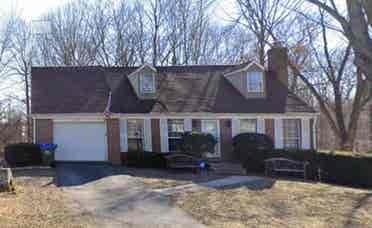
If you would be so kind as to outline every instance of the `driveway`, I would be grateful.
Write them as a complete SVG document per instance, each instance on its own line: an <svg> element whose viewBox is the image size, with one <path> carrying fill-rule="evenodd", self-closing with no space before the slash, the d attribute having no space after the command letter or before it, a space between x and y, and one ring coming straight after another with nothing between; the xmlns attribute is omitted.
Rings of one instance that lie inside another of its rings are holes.
<svg viewBox="0 0 372 228"><path fill-rule="evenodd" d="M133 177L126 173L124 169L119 170L107 165L71 164L58 164L56 169L57 171L57 183L72 200L76 204L72 205L81 212L92 214L96 219L97 223L97 227L157 227L161 228L170 227L204 227L180 209L172 205L170 199L166 196L152 191L148 188L137 178Z"/></svg>

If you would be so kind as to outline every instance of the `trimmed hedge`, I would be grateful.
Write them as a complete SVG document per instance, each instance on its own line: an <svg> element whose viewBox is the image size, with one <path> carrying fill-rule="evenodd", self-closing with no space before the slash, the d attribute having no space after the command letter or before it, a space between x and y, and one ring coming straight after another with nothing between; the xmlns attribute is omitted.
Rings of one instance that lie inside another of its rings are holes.
<svg viewBox="0 0 372 228"><path fill-rule="evenodd" d="M144 168L166 168L166 161L164 157L163 158L163 153L152 152L140 151L128 151L127 154L126 161L126 165L133 167Z"/></svg>
<svg viewBox="0 0 372 228"><path fill-rule="evenodd" d="M307 172L310 178L315 180L318 176L318 168L321 168L321 180L325 182L356 187L363 187L365 188L372 187L372 157L363 155L357 156L350 154L336 154L306 150L289 151L283 150L274 150L272 151L261 151L258 153L253 153L247 158L243 164L247 171L247 172L262 173L264 172L264 160L269 158L278 157L283 157L299 161L306 161L310 162Z"/></svg>
<svg viewBox="0 0 372 228"><path fill-rule="evenodd" d="M6 146L4 150L5 154L5 159L9 165L13 167L18 166L24 166L41 165L42 163L42 154L39 145L30 143L18 143L16 144L11 144Z"/></svg>
<svg viewBox="0 0 372 228"><path fill-rule="evenodd" d="M269 151L273 150L274 146L274 144L270 137L264 134L254 133L242 133L237 135L233 138L233 140L234 154L237 159L241 161L243 160L243 161L252 156L253 153L260 153L260 151Z"/></svg>
<svg viewBox="0 0 372 228"><path fill-rule="evenodd" d="M208 152L213 153L215 152L214 148L217 143L217 141L213 135L209 133L196 132L194 131L192 132L185 132L182 137L180 143L180 148L183 153L191 155L199 158L203 157L204 153Z"/></svg>

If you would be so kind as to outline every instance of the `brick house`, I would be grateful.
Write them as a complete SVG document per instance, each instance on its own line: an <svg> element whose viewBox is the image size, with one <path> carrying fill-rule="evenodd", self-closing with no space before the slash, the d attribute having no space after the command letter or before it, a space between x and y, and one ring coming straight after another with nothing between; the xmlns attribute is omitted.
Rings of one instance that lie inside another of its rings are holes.
<svg viewBox="0 0 372 228"><path fill-rule="evenodd" d="M127 151L136 149L140 143L147 152L175 152L182 132L195 130L213 134L218 140L216 152L210 157L219 160L228 160L232 158L232 138L242 132L256 132L268 134L275 143L275 148L297 148L310 149L316 147L315 122L318 114L299 98L288 90L288 63L287 49L277 45L268 52L268 69L255 62L248 62L236 65L212 65L166 66L155 67L147 64L137 67L104 67L100 66L54 67L32 67L32 114L34 126L34 142L39 143L57 143L56 160L63 161L109 161L115 164L120 164ZM108 102L111 114L108 119L103 114Z"/></svg>

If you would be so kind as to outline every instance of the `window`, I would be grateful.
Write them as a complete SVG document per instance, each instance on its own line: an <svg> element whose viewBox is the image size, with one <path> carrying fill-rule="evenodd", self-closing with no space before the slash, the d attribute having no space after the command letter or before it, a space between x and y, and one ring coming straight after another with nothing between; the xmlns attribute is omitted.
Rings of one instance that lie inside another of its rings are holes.
<svg viewBox="0 0 372 228"><path fill-rule="evenodd" d="M257 132L257 120L255 119L241 119L240 122L240 133L242 133L253 132L253 133Z"/></svg>
<svg viewBox="0 0 372 228"><path fill-rule="evenodd" d="M171 119L169 120L168 121L168 136L169 150L170 152L179 151L179 143L181 139L184 132L184 120L182 119Z"/></svg>
<svg viewBox="0 0 372 228"><path fill-rule="evenodd" d="M263 73L261 72L248 72L247 75L247 88L248 92L263 92L264 90L264 86Z"/></svg>
<svg viewBox="0 0 372 228"><path fill-rule="evenodd" d="M301 142L301 123L299 119L284 119L283 122L283 145L285 149L296 149L300 148Z"/></svg>
<svg viewBox="0 0 372 228"><path fill-rule="evenodd" d="M147 74L142 74L140 77L140 84L141 92L144 93L151 93L155 92L155 79L154 75L150 73L145 73Z"/></svg>
<svg viewBox="0 0 372 228"><path fill-rule="evenodd" d="M127 124L128 147L128 151L134 151L143 150L143 126L143 120L133 119L128 119Z"/></svg>

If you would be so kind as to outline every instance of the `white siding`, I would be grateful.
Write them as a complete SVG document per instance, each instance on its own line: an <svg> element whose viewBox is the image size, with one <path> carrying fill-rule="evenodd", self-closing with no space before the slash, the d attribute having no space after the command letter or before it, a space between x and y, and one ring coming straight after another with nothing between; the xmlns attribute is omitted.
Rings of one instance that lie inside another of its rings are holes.
<svg viewBox="0 0 372 228"><path fill-rule="evenodd" d="M233 137L239 134L239 127L240 129L239 124L239 119L236 119L234 118L230 121L232 122L231 126L232 132L232 137Z"/></svg>
<svg viewBox="0 0 372 228"><path fill-rule="evenodd" d="M265 134L265 120L261 118L257 119L257 133Z"/></svg>
<svg viewBox="0 0 372 228"><path fill-rule="evenodd" d="M144 150L148 152L152 152L152 142L151 125L151 119L144 119Z"/></svg>
<svg viewBox="0 0 372 228"><path fill-rule="evenodd" d="M160 118L160 128L161 146L161 152L167 152L169 151L168 138L168 132L167 119L162 118L161 120Z"/></svg>
<svg viewBox="0 0 372 228"><path fill-rule="evenodd" d="M311 147L311 145L310 140L311 142L310 133L310 119L304 118L306 119L302 119L301 126L301 141L302 149L310 149Z"/></svg>
<svg viewBox="0 0 372 228"><path fill-rule="evenodd" d="M189 118L185 118L184 121L184 130L185 132L189 132L192 131L192 120Z"/></svg>
<svg viewBox="0 0 372 228"><path fill-rule="evenodd" d="M128 151L128 147L127 132L127 120L125 119L121 119L120 122L120 144L121 152L126 152Z"/></svg>
<svg viewBox="0 0 372 228"><path fill-rule="evenodd" d="M317 127L316 129L317 120L315 117L313 120L313 127L312 125L313 129L313 149L317 149Z"/></svg>
<svg viewBox="0 0 372 228"><path fill-rule="evenodd" d="M275 139L275 148L278 149L282 149L283 147L283 120L281 119L275 119L274 123Z"/></svg>

